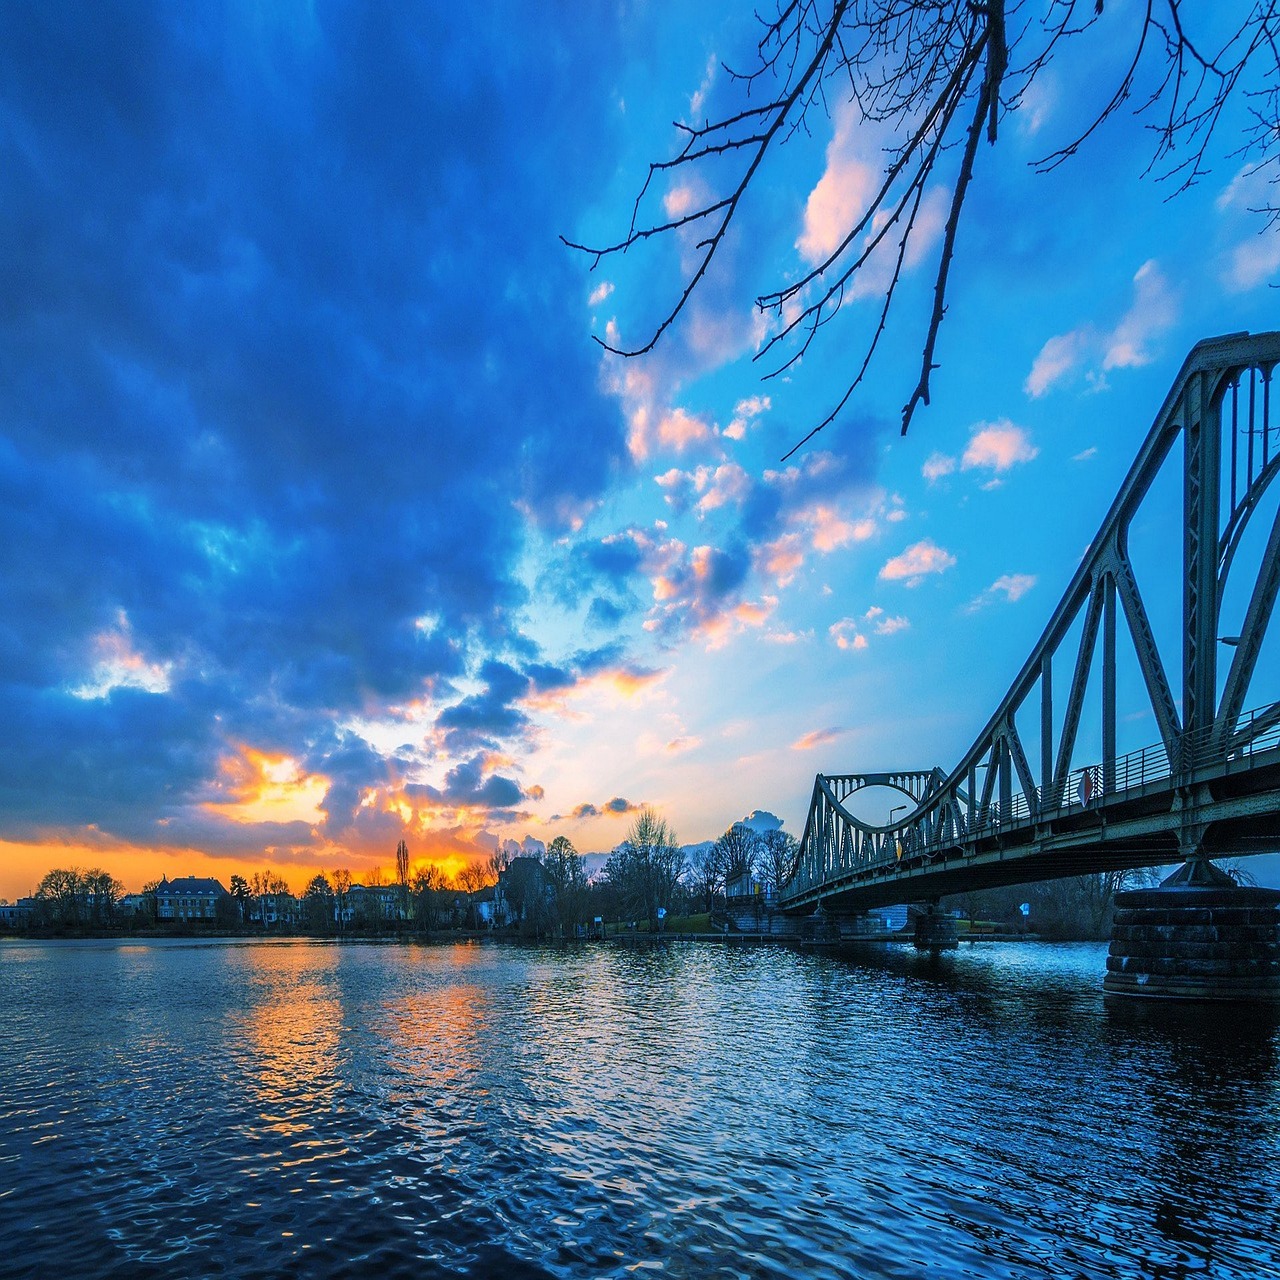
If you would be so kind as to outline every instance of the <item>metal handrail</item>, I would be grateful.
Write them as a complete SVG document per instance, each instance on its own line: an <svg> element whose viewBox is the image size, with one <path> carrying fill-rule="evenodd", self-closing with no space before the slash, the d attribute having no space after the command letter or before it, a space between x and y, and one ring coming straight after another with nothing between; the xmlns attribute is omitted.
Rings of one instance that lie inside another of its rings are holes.
<svg viewBox="0 0 1280 1280"><path fill-rule="evenodd" d="M858 869L893 865L908 857L936 858L943 851L1074 809L1096 809L1181 775L1196 774L1280 748L1280 703L1273 703L1240 715L1233 732L1223 740L1211 726L1200 733L1184 735L1178 749L1184 767L1176 772L1162 743L1145 746L1115 758L1113 772L1096 763L1071 771L1077 785L1051 803L1032 805L1024 791L1014 794L1006 806L994 801L984 809L971 801L961 838L923 837L924 818L954 798L949 792L939 796L937 804L904 825L865 828L863 848L879 845L890 852L858 861ZM826 882L826 877L813 877L810 866L803 866L789 887L788 898ZM828 871L853 871L840 856L841 841L837 839L834 864L826 858ZM1105 788L1105 775L1114 773L1114 787Z"/></svg>

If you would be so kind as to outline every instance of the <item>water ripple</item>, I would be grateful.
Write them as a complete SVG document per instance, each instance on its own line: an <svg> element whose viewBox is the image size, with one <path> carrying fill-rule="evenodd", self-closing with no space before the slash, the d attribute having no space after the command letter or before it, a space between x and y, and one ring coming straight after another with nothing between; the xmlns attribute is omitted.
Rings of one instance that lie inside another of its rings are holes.
<svg viewBox="0 0 1280 1280"><path fill-rule="evenodd" d="M841 958L693 946L627 950L476 947L5 944L0 947L0 1271L7 1275L236 1275L588 1277L657 1273L671 1277L1087 1277L1257 1277L1279 1271L1280 1072L1275 1018L1104 1007L1100 948L994 947L940 959L893 952Z"/></svg>

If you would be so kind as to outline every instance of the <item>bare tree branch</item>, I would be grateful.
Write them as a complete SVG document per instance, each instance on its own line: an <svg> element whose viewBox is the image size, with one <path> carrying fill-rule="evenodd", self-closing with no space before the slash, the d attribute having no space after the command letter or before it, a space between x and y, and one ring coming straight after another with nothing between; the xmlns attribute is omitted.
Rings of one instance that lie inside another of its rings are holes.
<svg viewBox="0 0 1280 1280"><path fill-rule="evenodd" d="M1180 0L1147 0L1136 15L1098 0L778 0L775 14L763 22L751 69L725 68L731 89L751 100L713 120L675 126L680 143L669 158L651 163L635 202L626 236L597 248L564 240L596 265L648 242L704 230L692 247L697 255L672 306L639 346L594 339L613 354L632 358L649 352L682 313L704 278L775 147L809 131L809 112L843 102L862 126L880 129L892 138L879 187L866 207L854 212L837 243L791 282L756 299L757 307L778 322L754 358L769 364L765 379L792 368L851 297L866 296L855 284L872 263L893 255L876 320L836 405L798 446L837 419L863 380L883 335L910 256L909 248L923 234L918 216L927 187L939 181L948 198L948 218L936 251L932 303L922 327L920 374L902 410L904 434L920 404L928 405L949 284L980 139L997 146L1002 117L1021 109L1033 84L1064 45L1094 34L1130 51L1116 80L1097 109L1081 108L1082 123L1069 139L1034 164L1039 172L1051 170L1073 158L1130 99L1155 136L1148 171L1182 192L1207 174L1214 140L1230 103L1243 98L1251 121L1234 156L1248 159L1254 173L1280 160L1280 0L1252 0L1232 22ZM691 208L667 208L665 218L644 218L658 183L679 176L705 195ZM1268 229L1280 222L1280 207L1264 206ZM1076 99L1088 103L1087 84Z"/></svg>

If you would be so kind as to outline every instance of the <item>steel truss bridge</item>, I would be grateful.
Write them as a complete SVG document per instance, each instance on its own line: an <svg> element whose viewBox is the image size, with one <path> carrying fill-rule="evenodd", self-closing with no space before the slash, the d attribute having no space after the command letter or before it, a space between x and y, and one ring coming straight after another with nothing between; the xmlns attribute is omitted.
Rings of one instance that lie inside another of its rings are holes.
<svg viewBox="0 0 1280 1280"><path fill-rule="evenodd" d="M1251 523L1280 468L1280 411L1273 426L1272 371L1280 361L1280 333L1232 335L1200 342L1188 356L1085 558L1002 702L954 770L888 771L816 776L796 873L779 898L783 910L863 909L1001 885L1210 857L1280 850L1280 701L1246 710L1257 674L1270 676L1266 697L1280 694L1280 663L1269 649L1266 673L1258 669L1280 584L1280 511ZM1157 645L1128 544L1163 464L1175 467L1181 444L1183 528L1170 538L1160 576L1181 573L1181 660L1174 684ZM1139 751L1117 755L1117 636L1128 632L1138 668L1124 699L1151 712L1161 740ZM880 825L860 820L853 811L859 790L890 787L904 797L903 816ZM1087 699L1100 688L1100 751L1081 764L1079 734ZM1054 706L1054 665L1071 664L1065 706ZM1225 620L1222 607L1230 585L1233 610ZM1032 720L1030 741L1019 729Z"/></svg>

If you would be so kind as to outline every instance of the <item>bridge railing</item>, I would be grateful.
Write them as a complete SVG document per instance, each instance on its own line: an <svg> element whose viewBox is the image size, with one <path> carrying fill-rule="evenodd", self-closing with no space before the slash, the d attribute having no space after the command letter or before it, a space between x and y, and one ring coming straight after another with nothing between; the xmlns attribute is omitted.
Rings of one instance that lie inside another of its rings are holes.
<svg viewBox="0 0 1280 1280"><path fill-rule="evenodd" d="M930 860L1006 831L1061 817L1065 813L1100 809L1146 791L1169 788L1176 775L1208 777L1249 762L1258 755L1280 749L1280 706L1279 702L1241 714L1231 737L1225 742L1211 730L1185 736L1179 748L1181 770L1175 771L1163 744L1151 744L1115 759L1113 785L1107 787L1102 764L1093 764L1072 770L1064 796L1031 800L1025 792L1017 792L1004 804L994 800L984 807L975 803L961 817L959 829L946 830L936 821L931 835L927 823L932 807L954 800L954 794L941 793L899 824L874 825L836 811L836 830L827 837L826 857L805 859L783 896L788 898L830 881L833 874L889 866L917 858ZM821 836L812 829L812 824L805 831L805 845L811 851Z"/></svg>

